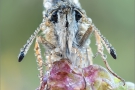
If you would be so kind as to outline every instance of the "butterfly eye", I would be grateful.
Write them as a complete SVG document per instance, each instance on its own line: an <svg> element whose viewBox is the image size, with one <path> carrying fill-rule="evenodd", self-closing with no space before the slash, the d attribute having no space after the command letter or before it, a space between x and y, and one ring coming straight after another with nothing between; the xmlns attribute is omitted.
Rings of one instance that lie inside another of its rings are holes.
<svg viewBox="0 0 135 90"><path fill-rule="evenodd" d="M79 21L82 17L82 16L79 12L75 10L75 18L78 23L78 19Z"/></svg>
<svg viewBox="0 0 135 90"><path fill-rule="evenodd" d="M50 21L54 22L52 23L57 23L58 19L57 11L55 11L52 15Z"/></svg>

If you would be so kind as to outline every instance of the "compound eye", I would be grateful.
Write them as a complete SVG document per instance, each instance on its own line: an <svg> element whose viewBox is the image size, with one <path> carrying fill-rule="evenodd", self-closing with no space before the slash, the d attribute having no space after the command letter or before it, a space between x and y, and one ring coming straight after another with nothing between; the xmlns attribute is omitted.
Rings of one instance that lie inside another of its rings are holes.
<svg viewBox="0 0 135 90"><path fill-rule="evenodd" d="M53 13L50 20L51 21L54 23L57 23L58 19L57 11L53 12Z"/></svg>
<svg viewBox="0 0 135 90"><path fill-rule="evenodd" d="M75 18L77 22L82 18L82 15L80 13L80 11L79 13L76 9L75 12Z"/></svg>

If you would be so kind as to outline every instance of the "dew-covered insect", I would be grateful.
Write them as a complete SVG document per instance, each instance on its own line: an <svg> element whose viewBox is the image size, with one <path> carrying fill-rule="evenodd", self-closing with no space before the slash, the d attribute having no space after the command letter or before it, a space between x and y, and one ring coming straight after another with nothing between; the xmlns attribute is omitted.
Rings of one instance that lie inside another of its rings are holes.
<svg viewBox="0 0 135 90"><path fill-rule="evenodd" d="M29 38L27 42L21 50L18 59L19 62L21 62L29 49L34 40L35 39L36 39L35 44L35 55L36 55L40 73L40 81L42 84L43 78L43 61L41 55L40 47L39 44L42 44L45 48L45 54L46 58L45 63L46 67L50 68L53 62L61 59L65 58L69 59L71 63L79 68L83 68L88 66L92 64L92 58L94 57L92 51L90 47L90 35L93 33L95 35L97 48L97 52L96 57L99 53L105 64L107 68L113 75L122 80L123 80L112 71L108 64L106 60L106 56L103 52L104 47L105 47L110 55L116 60L117 56L115 50L105 37L99 31L92 22L91 18L88 17L85 12L81 7L78 0L44 0L44 5L45 9L43 12L43 20L39 27L35 30L34 34Z"/></svg>

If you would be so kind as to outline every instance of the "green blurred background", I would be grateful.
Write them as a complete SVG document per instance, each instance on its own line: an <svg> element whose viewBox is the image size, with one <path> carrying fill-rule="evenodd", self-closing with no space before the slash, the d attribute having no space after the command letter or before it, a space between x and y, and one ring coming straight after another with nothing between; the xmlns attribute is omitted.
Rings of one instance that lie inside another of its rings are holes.
<svg viewBox="0 0 135 90"><path fill-rule="evenodd" d="M1 0L0 3L0 68L0 82L1 80L0 86L1 90L34 90L38 87L39 83L39 78L37 77L39 72L37 70L37 65L33 50L34 46L34 44L33 44L28 53L22 62L20 64L17 60L18 55L20 50L30 36L38 26L42 20L42 11L43 9L42 0ZM135 32L134 27L135 24L134 19L135 21L134 14L134 0L80 0L82 6L86 11L88 16L91 17L94 23L101 31L101 32L109 41L115 48L117 52L118 56L117 60L112 59L112 58L105 50L105 52L108 56L108 61L111 67L116 73L127 81L135 82L135 59L134 55L135 49L135 43L134 36ZM95 40L94 35L91 37L92 43L91 41L91 46L95 54L96 52ZM100 57L99 55L95 60L94 58L94 63L104 66L105 66Z"/></svg>

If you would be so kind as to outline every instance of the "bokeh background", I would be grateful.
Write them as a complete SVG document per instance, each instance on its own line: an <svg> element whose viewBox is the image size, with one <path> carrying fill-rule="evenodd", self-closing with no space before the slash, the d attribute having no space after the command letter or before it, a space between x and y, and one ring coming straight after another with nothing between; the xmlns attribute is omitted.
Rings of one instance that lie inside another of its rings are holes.
<svg viewBox="0 0 135 90"><path fill-rule="evenodd" d="M0 3L0 90L34 90L38 87L39 83L38 73L36 60L34 54L34 42L30 49L28 53L24 59L20 64L17 59L20 50L30 36L42 21L42 15L43 5L42 0L1 0ZM80 0L82 6L86 11L88 16L91 17L94 23L101 31L101 32L109 41L115 48L117 52L118 57L115 61L105 50L105 52L108 56L108 61L111 67L116 73L127 81L130 81L135 83L135 56L134 58L135 52L135 40L134 36L135 34L135 30L134 26L135 24L134 19L135 21L134 15L135 17L134 8L134 0ZM91 38L91 46L93 50L94 53L96 53L96 48L94 34ZM99 55L98 57L94 59L94 63L101 65L105 67L104 62L103 64L102 60Z"/></svg>

